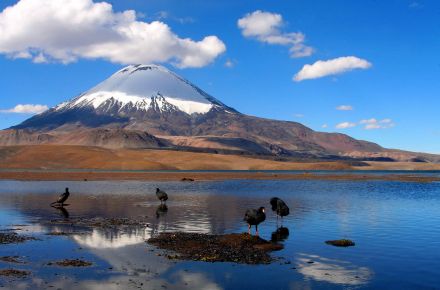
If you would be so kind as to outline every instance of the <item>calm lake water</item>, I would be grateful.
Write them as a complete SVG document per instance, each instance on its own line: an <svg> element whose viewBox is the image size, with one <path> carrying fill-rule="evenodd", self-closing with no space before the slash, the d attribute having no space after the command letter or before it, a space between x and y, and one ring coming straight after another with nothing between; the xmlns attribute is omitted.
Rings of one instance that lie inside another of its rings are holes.
<svg viewBox="0 0 440 290"><path fill-rule="evenodd" d="M0 269L11 268L27 270L33 272L29 277L21 279L0 278L0 289L266 289L440 289L440 183L416 183L377 181L251 181L182 182L32 182L0 181L0 230L19 229L18 234L37 236L40 240L11 245L0 245L0 256L20 256L26 264L11 264L0 261ZM247 231L247 225L242 221L245 209L266 206L268 219L260 226L260 236L269 240L273 237L283 238L284 249L271 255L280 259L269 265L245 265L230 263L211 263L167 260L156 249L145 242L150 236L163 231L179 231L220 234ZM44 233L56 230L69 231L69 226L46 225L47 220L65 218L66 214L48 206L65 187L69 187L72 194L67 208L69 217L147 217L149 227L133 227L116 230L95 229L68 236L49 236ZM285 200L291 208L291 214L283 220L283 227L288 229L288 235L276 235L278 221L270 210L269 199L275 195ZM66 259L80 258L94 263L86 268L63 268L47 265L51 261ZM157 186L170 194L167 213L157 212L159 204L154 193ZM356 241L356 247L338 248L323 243L327 240L345 238Z"/></svg>

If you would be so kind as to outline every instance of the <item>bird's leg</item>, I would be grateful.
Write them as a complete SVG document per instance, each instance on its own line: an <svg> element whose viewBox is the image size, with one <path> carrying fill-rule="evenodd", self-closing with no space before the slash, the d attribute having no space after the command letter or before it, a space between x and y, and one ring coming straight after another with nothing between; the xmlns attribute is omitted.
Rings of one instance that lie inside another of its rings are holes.
<svg viewBox="0 0 440 290"><path fill-rule="evenodd" d="M258 225L256 225L256 236L258 237L259 236L258 229Z"/></svg>
<svg viewBox="0 0 440 290"><path fill-rule="evenodd" d="M251 226L252 225L248 224L248 234L251 235Z"/></svg>

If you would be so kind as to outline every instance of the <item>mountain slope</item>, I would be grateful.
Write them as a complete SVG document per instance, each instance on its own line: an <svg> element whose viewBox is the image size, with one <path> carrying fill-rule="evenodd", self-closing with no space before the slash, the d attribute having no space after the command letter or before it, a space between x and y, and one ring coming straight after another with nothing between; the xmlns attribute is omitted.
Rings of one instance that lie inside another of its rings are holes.
<svg viewBox="0 0 440 290"><path fill-rule="evenodd" d="M190 82L161 66L153 65L133 65L122 69L92 89L72 99L31 118L18 125L0 133L0 145L53 144L82 145L115 148L168 148L190 150L222 150L229 153L314 158L379 158L383 155L390 159L407 160L420 157L420 154L389 150L373 143L354 139L344 134L316 132L299 123L266 119L242 114L211 96ZM424 156L425 160L432 160L432 156Z"/></svg>
<svg viewBox="0 0 440 290"><path fill-rule="evenodd" d="M120 70L104 81L88 91L41 114L33 117L19 125L12 127L14 129L53 129L63 125L80 121L82 126L93 127L103 126L113 123L126 123L134 119L156 119L162 116L171 115L175 118L203 114L213 111L225 111L236 113L234 109L228 107L193 84L161 66L153 65L133 65Z"/></svg>

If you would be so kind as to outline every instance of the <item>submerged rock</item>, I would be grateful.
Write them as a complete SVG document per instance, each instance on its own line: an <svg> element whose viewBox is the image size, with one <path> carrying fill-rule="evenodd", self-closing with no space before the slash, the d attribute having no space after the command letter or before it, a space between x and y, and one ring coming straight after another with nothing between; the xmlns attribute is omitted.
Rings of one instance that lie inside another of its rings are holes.
<svg viewBox="0 0 440 290"><path fill-rule="evenodd" d="M269 256L269 252L283 249L282 245L270 242L258 237L247 235L249 234L237 234L215 235L191 233L175 232L173 233L161 233L156 237L150 238L147 242L160 248L166 250L174 251L176 253L166 256L170 259L175 259L190 260L212 262L232 262L246 264L268 264L274 260Z"/></svg>
<svg viewBox="0 0 440 290"><path fill-rule="evenodd" d="M2 256L4 257L0 257L0 261L8 263L24 263L20 258L19 256Z"/></svg>
<svg viewBox="0 0 440 290"><path fill-rule="evenodd" d="M56 225L65 225L86 227L93 228L115 228L127 226L149 226L145 219L121 218L107 218L97 217L95 218L78 218L60 219L56 219L49 221L49 224Z"/></svg>
<svg viewBox="0 0 440 290"><path fill-rule="evenodd" d="M7 244L18 243L22 243L29 240L36 240L35 238L31 237L21 236L14 232L10 232L12 233L0 233L0 244Z"/></svg>
<svg viewBox="0 0 440 290"><path fill-rule="evenodd" d="M11 269L2 269L4 270L0 270L0 276L12 277L21 278L25 277L30 274L30 272L21 270Z"/></svg>
<svg viewBox="0 0 440 290"><path fill-rule="evenodd" d="M92 264L91 262L85 261L78 259L72 259L74 260L69 259L65 259L61 261L52 262L48 263L48 265L52 265L54 264L58 266L67 267L84 267L91 266Z"/></svg>
<svg viewBox="0 0 440 290"><path fill-rule="evenodd" d="M329 240L325 242L327 244L339 247L346 247L355 246L355 243L352 241L348 239L341 239L337 240Z"/></svg>

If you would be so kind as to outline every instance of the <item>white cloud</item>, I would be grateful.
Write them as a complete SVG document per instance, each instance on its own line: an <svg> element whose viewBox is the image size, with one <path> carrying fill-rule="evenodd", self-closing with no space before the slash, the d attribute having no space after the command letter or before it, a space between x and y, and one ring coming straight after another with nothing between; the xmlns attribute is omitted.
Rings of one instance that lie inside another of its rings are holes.
<svg viewBox="0 0 440 290"><path fill-rule="evenodd" d="M309 56L313 54L314 50L313 48L305 45L305 36L302 32L285 33L281 32L281 28L284 24L282 16L279 14L261 11L260 9L251 13L246 14L244 17L239 19L237 24L242 31L243 36L251 38L255 38L260 41L270 44L283 45L290 46L291 57L295 58Z"/></svg>
<svg viewBox="0 0 440 290"><path fill-rule="evenodd" d="M338 129L345 129L354 127L358 124L355 123L347 122L343 122L336 125L337 130Z"/></svg>
<svg viewBox="0 0 440 290"><path fill-rule="evenodd" d="M216 36L207 36L198 42L188 38L182 38L175 34L168 25L160 21L145 22L137 20L136 12L132 10L120 12L114 12L111 4L104 2L95 3L91 0L21 0L13 6L9 6L0 13L0 53L5 54L12 58L29 58L38 63L52 61L67 63L73 62L81 58L92 59L103 59L122 64L162 62L169 62L179 67L203 67L210 63L226 50L225 44Z"/></svg>
<svg viewBox="0 0 440 290"><path fill-rule="evenodd" d="M387 118L387 119L380 120L380 121L374 118L369 119L361 120L359 123L362 125L364 125L364 129L368 130L379 129L385 129L390 128L395 126L395 124L392 120Z"/></svg>
<svg viewBox="0 0 440 290"><path fill-rule="evenodd" d="M235 62L229 59L225 62L224 66L228 68L233 68L235 66Z"/></svg>
<svg viewBox="0 0 440 290"><path fill-rule="evenodd" d="M328 128L328 124L324 124L320 127L324 128Z"/></svg>
<svg viewBox="0 0 440 290"><path fill-rule="evenodd" d="M293 78L293 80L298 82L303 80L320 78L326 76L339 74L356 69L366 69L371 68L372 64L366 60L353 56L346 56L324 61L320 60L310 65L308 64L303 66L303 67Z"/></svg>
<svg viewBox="0 0 440 290"><path fill-rule="evenodd" d="M335 108L338 110L343 111L349 111L353 110L353 107L350 105L341 105Z"/></svg>
<svg viewBox="0 0 440 290"><path fill-rule="evenodd" d="M196 22L194 21L196 20L190 17L177 17L173 16L167 11L160 11L156 13L154 18L158 20L163 20L167 19L179 22L181 24L185 24L192 23ZM139 17L139 13L137 13L138 18Z"/></svg>
<svg viewBox="0 0 440 290"><path fill-rule="evenodd" d="M298 114L294 114L294 117L299 118L303 118L304 116L304 114L296 113Z"/></svg>
<svg viewBox="0 0 440 290"><path fill-rule="evenodd" d="M343 122L336 125L337 130L338 129L343 129L350 128L354 127L358 125L362 125L365 130L382 129L386 129L391 128L395 126L395 124L392 120L388 118L380 120L374 119L376 118L372 118L370 119L366 119L362 120L357 123L347 122ZM322 128L327 128L325 127L324 127L325 123Z"/></svg>
<svg viewBox="0 0 440 290"><path fill-rule="evenodd" d="M35 104L18 104L13 108L4 110L0 110L1 113L12 113L31 114L38 114L48 110L48 106L44 105Z"/></svg>

